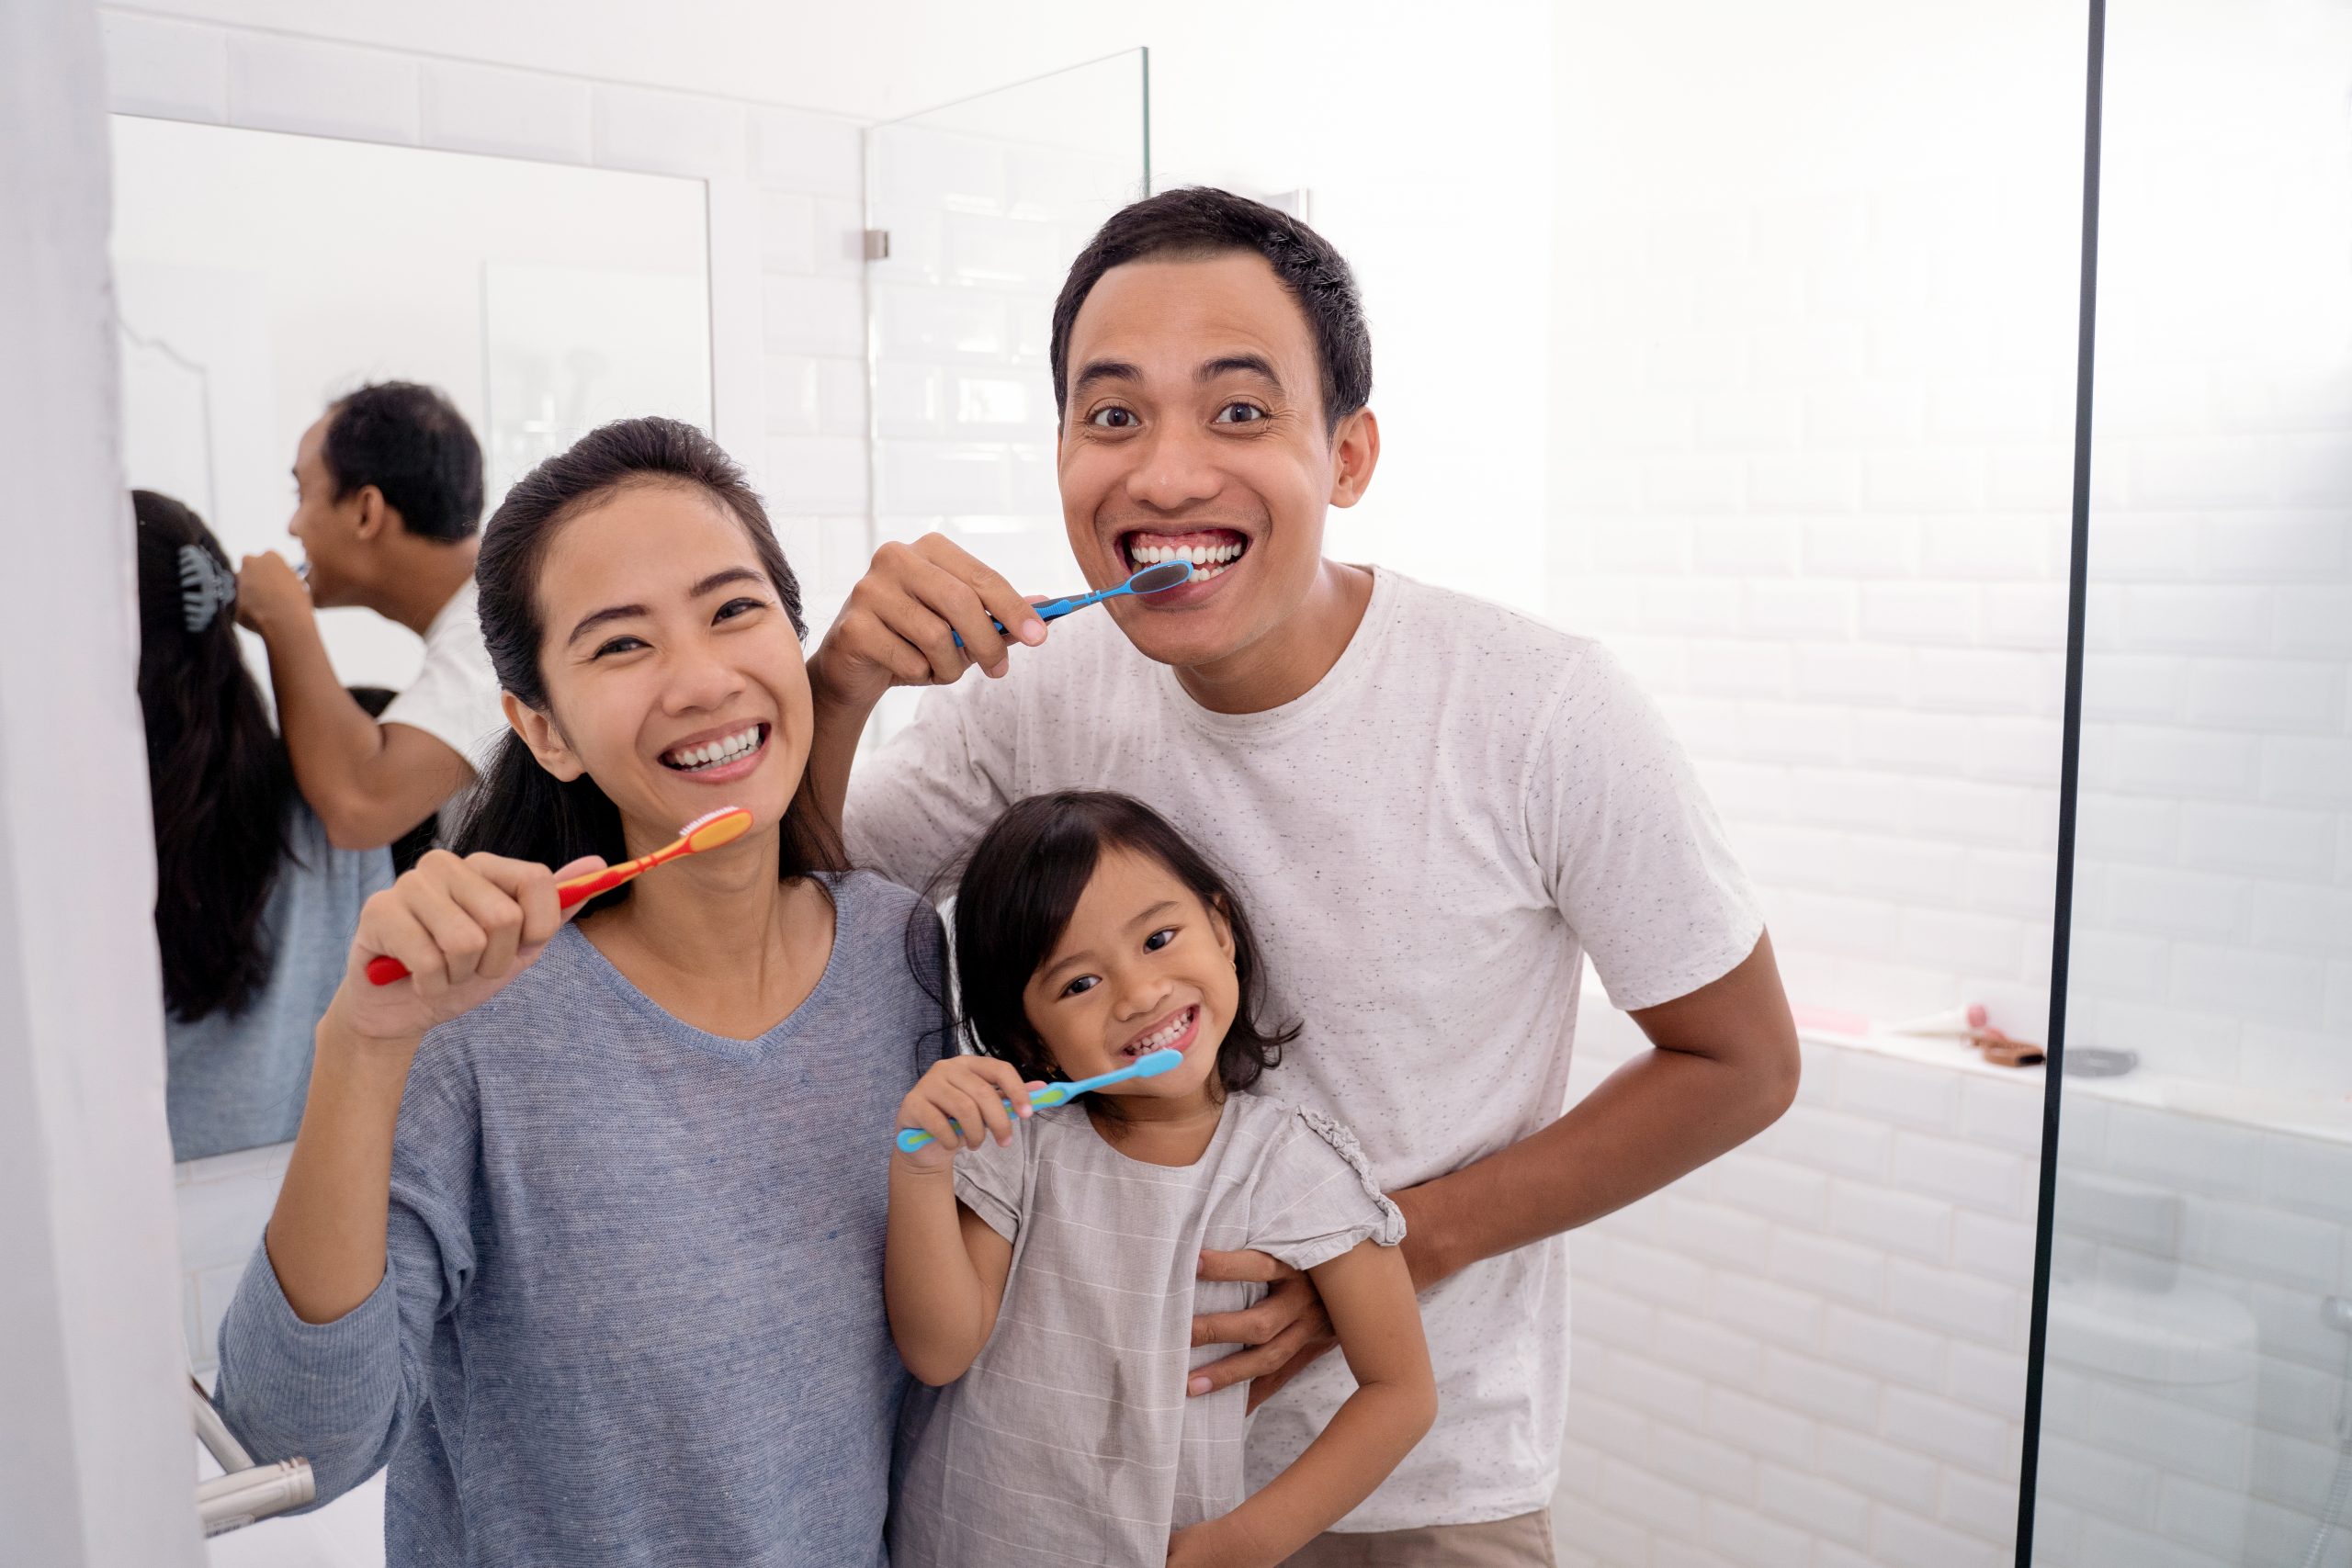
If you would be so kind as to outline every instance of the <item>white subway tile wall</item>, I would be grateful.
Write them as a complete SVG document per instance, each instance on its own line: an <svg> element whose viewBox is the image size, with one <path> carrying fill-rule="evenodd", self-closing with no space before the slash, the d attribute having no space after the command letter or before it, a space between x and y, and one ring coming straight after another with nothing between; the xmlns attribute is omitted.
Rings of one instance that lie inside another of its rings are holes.
<svg viewBox="0 0 2352 1568"><path fill-rule="evenodd" d="M955 127L917 119L876 126L869 133L872 224L888 232L889 254L865 268L874 310L876 518L879 538L903 541L942 532L1020 583L1074 583L1052 463L1056 415L1047 354L1051 306L1071 261L1105 216L1142 193L1140 102L1134 123L1104 126L1097 152L1038 144L1040 127L1024 136L985 130L960 118ZM877 716L877 728L890 728L906 709L898 704Z"/></svg>
<svg viewBox="0 0 2352 1568"><path fill-rule="evenodd" d="M1577 1233L1572 1245L1574 1292L1573 1396L1556 1525L1566 1568L1852 1562L1969 1568L2008 1563L2013 1549L2035 1193L2041 1078L1982 1067L1913 1060L1808 1040L1799 1104L1764 1136L1660 1193ZM1572 1101L1642 1043L1629 1021L1595 1000L1582 1012Z"/></svg>
<svg viewBox="0 0 2352 1568"><path fill-rule="evenodd" d="M1630 662L1676 725L1762 895L1784 972L1799 1003L1894 1019L1980 998L2015 1032L2044 1028L2056 810L2073 357L2072 187L2037 179L2000 192L1951 187L1789 195L1679 210L1641 190L1586 217L1594 239L1569 245L1563 351L1578 368L1555 419L1571 458L1559 476L1554 617L1604 638ZM1951 1092L1906 1083L1889 1094Z"/></svg>

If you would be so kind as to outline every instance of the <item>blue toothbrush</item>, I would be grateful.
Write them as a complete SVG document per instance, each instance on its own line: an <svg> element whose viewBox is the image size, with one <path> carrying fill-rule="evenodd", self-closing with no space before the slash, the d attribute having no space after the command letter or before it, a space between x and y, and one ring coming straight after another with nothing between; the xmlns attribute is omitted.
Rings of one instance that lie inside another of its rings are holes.
<svg viewBox="0 0 2352 1568"><path fill-rule="evenodd" d="M1158 563L1137 571L1123 583L1092 592L1045 602L1033 606L1040 620L1049 621L1123 594L1150 594L1169 590L1189 580L1194 570L1191 561L1180 559ZM1002 622L990 618L1000 632L1008 631ZM951 633L958 649L963 646L959 634Z"/></svg>
<svg viewBox="0 0 2352 1568"><path fill-rule="evenodd" d="M1032 1109L1045 1109L1062 1105L1078 1095L1126 1080L1157 1076L1176 1067L1183 1059L1183 1052L1171 1048L1162 1048L1147 1053L1129 1066L1080 1081L1050 1084L1032 1096ZM918 1129L905 1129L897 1134L896 1144L901 1151L912 1153L933 1141L931 1134ZM1004 1100L1007 1111L1014 1110L1012 1101ZM960 1125L951 1122L961 1135Z"/></svg>

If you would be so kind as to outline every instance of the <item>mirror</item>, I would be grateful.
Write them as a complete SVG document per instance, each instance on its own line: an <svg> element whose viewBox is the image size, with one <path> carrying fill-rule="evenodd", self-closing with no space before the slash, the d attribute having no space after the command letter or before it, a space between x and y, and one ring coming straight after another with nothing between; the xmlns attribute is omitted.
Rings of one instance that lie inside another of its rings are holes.
<svg viewBox="0 0 2352 1568"><path fill-rule="evenodd" d="M609 418L656 412L710 427L712 393L707 195L705 182L120 116L113 120L114 225L128 477L132 487L175 499L208 525L232 571L245 554L273 549L300 563L300 547L286 532L297 498L289 470L304 431L361 386L401 380L435 389L479 441L485 511L529 468ZM348 853L322 845L282 861L262 912L266 962L245 1006L169 1021L174 1147L191 1193L218 1156L291 1138L306 1089L311 1027L337 979L359 897L390 875L384 849ZM339 684L397 693L418 678L424 653L417 632L372 609L322 609L319 630ZM266 1193L198 1224L189 1273L241 1264L267 1206ZM243 632L244 665L267 706L271 676L260 639ZM142 684L198 679L198 656L188 648ZM191 1301L188 1330L203 1356L207 1313ZM225 901L210 885L181 907L217 909ZM213 790L214 779L174 777L194 797Z"/></svg>

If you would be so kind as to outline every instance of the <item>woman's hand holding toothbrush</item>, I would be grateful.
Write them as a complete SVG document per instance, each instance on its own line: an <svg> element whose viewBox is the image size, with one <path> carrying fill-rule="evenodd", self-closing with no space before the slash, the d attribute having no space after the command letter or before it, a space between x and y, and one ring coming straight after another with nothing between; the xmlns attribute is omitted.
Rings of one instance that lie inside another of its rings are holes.
<svg viewBox="0 0 2352 1568"><path fill-rule="evenodd" d="M956 1148L977 1149L987 1137L1003 1145L1011 1143L1015 1120L1030 1116L1032 1094L1045 1087L1042 1081L1024 1081L1016 1068L1001 1059L979 1055L957 1055L934 1064L903 1100L898 1114L898 1127L927 1132L933 1140L913 1152L900 1150L895 1156L909 1168L921 1171L949 1170Z"/></svg>
<svg viewBox="0 0 2352 1568"><path fill-rule="evenodd" d="M480 1006L530 964L572 912L558 908L557 882L603 868L601 858L586 857L557 870L529 862L481 853L464 857L435 850L363 907L342 986L330 1008L326 1024L340 1024L343 1034L358 1042L413 1043L427 1030ZM365 973L368 963L382 954L399 959L410 976L384 986L371 983Z"/></svg>

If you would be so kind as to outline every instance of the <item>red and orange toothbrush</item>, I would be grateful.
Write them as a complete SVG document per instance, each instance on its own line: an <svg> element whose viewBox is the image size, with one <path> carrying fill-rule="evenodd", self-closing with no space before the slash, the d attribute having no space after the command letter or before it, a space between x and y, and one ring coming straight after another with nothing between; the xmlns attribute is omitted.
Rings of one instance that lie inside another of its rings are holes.
<svg viewBox="0 0 2352 1568"><path fill-rule="evenodd" d="M559 908L564 909L629 881L640 874L675 859L728 844L752 827L752 812L741 807L727 807L716 810L685 824L675 841L647 855L559 884L557 890ZM379 955L370 960L364 971L371 983L381 987L409 976L410 970L395 957Z"/></svg>

